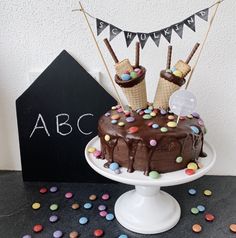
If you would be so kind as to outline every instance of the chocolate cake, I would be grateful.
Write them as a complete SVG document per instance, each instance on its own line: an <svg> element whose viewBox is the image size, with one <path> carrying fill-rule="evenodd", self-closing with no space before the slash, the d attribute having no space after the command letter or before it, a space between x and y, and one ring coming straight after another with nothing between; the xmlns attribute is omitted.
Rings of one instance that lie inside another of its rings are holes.
<svg viewBox="0 0 236 238"><path fill-rule="evenodd" d="M204 123L198 114L194 113L186 117L181 117L177 126L176 125L177 116L169 112L162 110L155 109L151 106L147 109L128 112L123 112L119 105L101 117L98 123L98 132L100 139L103 158L108 161L105 165L109 166L110 163L117 162L121 167L126 167L128 172L132 172L136 170L143 171L146 176L151 171L157 171L161 173L174 171L186 168L189 162L197 160L199 156L206 156L203 152L203 139L205 131Z"/></svg>

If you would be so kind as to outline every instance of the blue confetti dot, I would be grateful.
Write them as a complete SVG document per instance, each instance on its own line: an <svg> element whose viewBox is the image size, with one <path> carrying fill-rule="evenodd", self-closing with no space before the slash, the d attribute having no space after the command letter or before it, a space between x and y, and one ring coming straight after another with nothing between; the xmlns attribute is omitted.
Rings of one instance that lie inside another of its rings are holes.
<svg viewBox="0 0 236 238"><path fill-rule="evenodd" d="M154 123L152 126L152 128L156 129L159 128L159 125Z"/></svg>
<svg viewBox="0 0 236 238"><path fill-rule="evenodd" d="M128 236L124 234L122 234L117 238L128 238Z"/></svg>
<svg viewBox="0 0 236 238"><path fill-rule="evenodd" d="M84 217L82 217L79 219L79 223L82 225L86 224L88 222L88 218Z"/></svg>
<svg viewBox="0 0 236 238"><path fill-rule="evenodd" d="M206 207L202 205L198 205L197 208L199 211L199 212L203 212L207 209L204 208Z"/></svg>
<svg viewBox="0 0 236 238"><path fill-rule="evenodd" d="M92 208L92 204L90 203L85 203L84 206L85 209L91 209Z"/></svg>
<svg viewBox="0 0 236 238"><path fill-rule="evenodd" d="M196 189L191 188L191 189L188 190L188 193L191 195L195 195L197 193Z"/></svg>
<svg viewBox="0 0 236 238"><path fill-rule="evenodd" d="M111 221L114 219L114 215L111 213L110 213L106 215L106 220Z"/></svg>

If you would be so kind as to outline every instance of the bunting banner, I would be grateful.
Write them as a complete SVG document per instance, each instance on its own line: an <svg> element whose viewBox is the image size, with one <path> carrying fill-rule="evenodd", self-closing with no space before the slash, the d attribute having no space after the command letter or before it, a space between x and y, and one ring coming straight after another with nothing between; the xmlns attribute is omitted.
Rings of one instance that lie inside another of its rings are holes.
<svg viewBox="0 0 236 238"><path fill-rule="evenodd" d="M123 32L125 40L127 46L128 48L136 36L137 37L140 43L142 49L144 48L149 38L152 39L156 46L159 47L160 42L161 38L165 38L163 39L170 43L171 43L172 36L174 33L178 35L180 39L182 39L185 26L191 30L191 31L196 32L196 17L197 17L207 22L208 22L209 11L211 7L216 6L217 2L209 7L199 11L195 13L181 21L177 23L175 23L167 27L151 32L138 32L128 31L120 28L103 20L94 17L87 12L84 11L87 15L96 20L96 24L97 36L99 36L109 25L109 40L111 41L118 35L122 32ZM222 2L223 0L219 1Z"/></svg>

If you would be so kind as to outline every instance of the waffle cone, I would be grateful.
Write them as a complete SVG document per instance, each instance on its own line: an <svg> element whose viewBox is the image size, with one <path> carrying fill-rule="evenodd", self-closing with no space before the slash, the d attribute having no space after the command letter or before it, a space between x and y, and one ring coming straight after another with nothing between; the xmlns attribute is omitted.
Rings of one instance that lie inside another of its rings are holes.
<svg viewBox="0 0 236 238"><path fill-rule="evenodd" d="M180 88L180 86L168 81L168 80L161 78L160 77L156 93L153 104L154 108L162 108L166 110L168 109L169 105L169 99L170 97L174 92Z"/></svg>
<svg viewBox="0 0 236 238"><path fill-rule="evenodd" d="M144 79L139 83L137 84L132 87L128 88L124 88L123 86L122 90L126 97L128 101L129 105L132 109L133 110L142 109L147 107L147 99L146 86L145 79Z"/></svg>

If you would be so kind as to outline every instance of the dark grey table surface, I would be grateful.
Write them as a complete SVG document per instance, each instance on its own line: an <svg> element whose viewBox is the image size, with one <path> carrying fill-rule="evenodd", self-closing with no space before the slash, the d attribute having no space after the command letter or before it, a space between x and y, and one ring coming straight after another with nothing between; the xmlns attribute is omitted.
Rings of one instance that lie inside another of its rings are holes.
<svg viewBox="0 0 236 238"><path fill-rule="evenodd" d="M117 198L126 191L132 189L132 186L121 184L105 184L51 183L32 182L23 183L20 172L14 172L0 171L0 238L20 238L26 234L30 234L34 237L39 238L47 238L52 237L53 232L58 229L64 232L64 237L69 237L69 231L76 230L81 234L80 237L93 237L93 231L98 228L103 229L106 234L102 237L115 238L122 234L127 234L129 238L154 237L170 238L174 237L185 238L193 237L220 238L225 238L236 237L236 233L232 233L229 229L229 225L236 222L236 177L228 176L206 176L191 183L170 187L162 188L176 198L180 204L182 212L180 221L174 228L164 233L153 235L142 235L131 232L122 227L116 220L111 221L107 221L99 216L97 206L102 203L107 205L109 211L113 212L114 204ZM204 220L204 214L193 215L190 211L191 208L203 203L206 207L206 211L215 215L215 220L211 223ZM93 207L90 211L82 208L76 210L72 210L70 205L74 202L78 202L81 206L86 202L90 194L96 194L99 198L93 202ZM48 188L54 185L58 186L59 190L56 194L48 193L42 195L39 192L40 187L45 186ZM196 223L201 224L203 228L202 232L198 234L192 233L191 226ZM44 226L44 230L38 234L32 233L32 227L39 223ZM51 214L57 214L61 219L56 223L52 224L47 220ZM80 225L78 221L83 214L89 218L89 223L85 225ZM111 196L110 200L103 202L100 198L104 192L108 192ZM31 207L32 203L37 201L41 203L41 208L35 212ZM53 203L59 204L59 210L55 212L50 211L49 206ZM210 189L214 194L210 197L206 197L202 194L204 189ZM74 193L73 199L68 200L64 198L64 194L69 191ZM196 196L191 196L187 193L189 188L195 188L197 192Z"/></svg>

